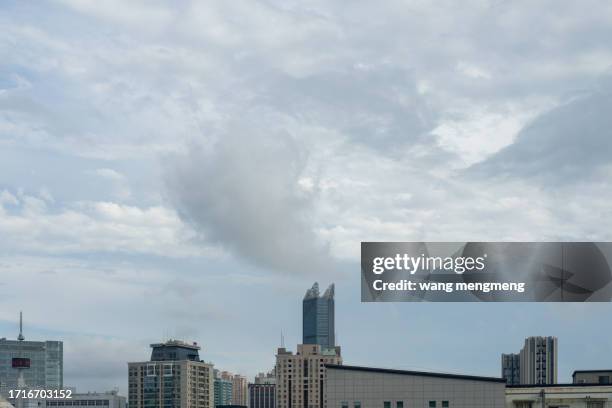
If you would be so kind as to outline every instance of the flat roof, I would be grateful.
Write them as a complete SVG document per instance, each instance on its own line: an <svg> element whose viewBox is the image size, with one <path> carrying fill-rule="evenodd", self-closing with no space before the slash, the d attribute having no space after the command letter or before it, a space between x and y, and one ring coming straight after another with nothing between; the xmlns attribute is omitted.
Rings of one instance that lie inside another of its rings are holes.
<svg viewBox="0 0 612 408"><path fill-rule="evenodd" d="M344 370L360 371L381 373L405 375L420 376L453 379L470 380L491 382L500 383L505 383L506 379L495 377L489 377L465 375L445 373L427 372L380 368L366 367L361 366L339 365L327 364L329 365L325 365L326 368Z"/></svg>
<svg viewBox="0 0 612 408"><path fill-rule="evenodd" d="M575 370L572 375L572 377L579 373L601 373L612 372L612 369L599 369L595 370Z"/></svg>
<svg viewBox="0 0 612 408"><path fill-rule="evenodd" d="M588 383L562 383L560 384L530 384L508 385L505 387L510 388L545 388L566 387L591 387L595 386L606 387L612 387L612 384Z"/></svg>

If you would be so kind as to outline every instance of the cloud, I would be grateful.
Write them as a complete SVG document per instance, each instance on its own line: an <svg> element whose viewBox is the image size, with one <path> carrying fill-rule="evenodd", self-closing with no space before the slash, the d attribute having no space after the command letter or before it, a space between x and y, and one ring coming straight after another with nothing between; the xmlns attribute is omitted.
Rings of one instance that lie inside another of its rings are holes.
<svg viewBox="0 0 612 408"><path fill-rule="evenodd" d="M231 128L209 148L198 145L193 145L188 155L175 157L167 164L166 183L170 197L182 219L201 231L206 240L220 244L236 254L261 267L284 273L297 272L305 273L329 268L326 245L316 236L311 212L315 195L301 187L300 181L307 165L308 153L292 136L281 130L262 130L242 124Z"/></svg>

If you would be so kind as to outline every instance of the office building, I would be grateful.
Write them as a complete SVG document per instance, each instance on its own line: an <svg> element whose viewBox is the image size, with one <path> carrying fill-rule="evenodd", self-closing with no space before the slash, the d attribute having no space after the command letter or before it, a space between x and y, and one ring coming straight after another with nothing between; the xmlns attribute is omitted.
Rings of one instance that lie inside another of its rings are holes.
<svg viewBox="0 0 612 408"><path fill-rule="evenodd" d="M86 408L94 407L103 408L126 408L126 398L120 395L115 391L108 391L110 392L92 393L73 393L70 399L51 399L41 400L42 402L41 407L59 407Z"/></svg>
<svg viewBox="0 0 612 408"><path fill-rule="evenodd" d="M307 291L303 300L303 344L317 344L324 348L327 347L332 349L335 345L335 339L334 286L332 283L321 297L320 295L318 283L315 282L311 289Z"/></svg>
<svg viewBox="0 0 612 408"><path fill-rule="evenodd" d="M367 367L343 366L328 366L325 393L328 408L496 408L505 408L505 382L504 378L485 377L451 374L384 369Z"/></svg>
<svg viewBox="0 0 612 408"><path fill-rule="evenodd" d="M256 384L275 384L276 382L276 376L274 368L273 370L267 373L260 373L256 375L254 382Z"/></svg>
<svg viewBox="0 0 612 408"><path fill-rule="evenodd" d="M506 381L507 385L516 385L520 384L520 354L502 354L501 358L502 376Z"/></svg>
<svg viewBox="0 0 612 408"><path fill-rule="evenodd" d="M558 343L556 337L528 337L525 341L523 349L520 352L520 384L557 384L557 379Z"/></svg>
<svg viewBox="0 0 612 408"><path fill-rule="evenodd" d="M506 408L607 408L612 407L612 385L586 384L556 384L554 385L529 385L507 386L506 391Z"/></svg>
<svg viewBox="0 0 612 408"><path fill-rule="evenodd" d="M152 349L150 362L128 362L128 384L129 388L128 401L129 408L214 408L214 389L213 366L200 360L199 355L200 348L196 343L190 344L176 340L171 340L165 343L151 345Z"/></svg>
<svg viewBox="0 0 612 408"><path fill-rule="evenodd" d="M22 320L20 315L20 331L16 340L0 339L0 394L7 398L7 390L18 388L45 389L58 389L63 387L63 343L59 341L26 341L22 329Z"/></svg>
<svg viewBox="0 0 612 408"><path fill-rule="evenodd" d="M216 407L223 405L231 405L232 401L232 381L220 377L219 370L214 370L214 403Z"/></svg>
<svg viewBox="0 0 612 408"><path fill-rule="evenodd" d="M323 392L326 375L325 364L331 364L338 365L342 364L341 352L340 347L331 348L327 347L322 348L320 344L303 344L298 346L296 355L284 348L279 348L276 355L276 398L275 402L277 408L322 408L326 406Z"/></svg>
<svg viewBox="0 0 612 408"><path fill-rule="evenodd" d="M607 370L578 370L572 374L573 384L600 384L605 385L612 384L612 368Z"/></svg>
<svg viewBox="0 0 612 408"><path fill-rule="evenodd" d="M249 408L275 408L275 397L276 387L274 383L267 383L264 382L260 383L256 383L248 384L249 398Z"/></svg>

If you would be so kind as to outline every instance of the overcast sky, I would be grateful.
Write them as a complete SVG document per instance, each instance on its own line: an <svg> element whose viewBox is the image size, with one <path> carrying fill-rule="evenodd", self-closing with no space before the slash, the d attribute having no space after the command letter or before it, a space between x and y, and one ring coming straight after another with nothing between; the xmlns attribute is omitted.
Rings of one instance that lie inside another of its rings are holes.
<svg viewBox="0 0 612 408"><path fill-rule="evenodd" d="M518 351L527 335L558 335L560 381L569 381L573 369L612 368L612 306L603 304L360 304L359 241L611 240L612 190L612 1L350 1L230 1L69 1L29 2L5 0L0 5L0 336L16 337L19 310L24 309L27 339L63 339L65 356L65 383L81 390L127 389L127 362L149 359L149 343L175 337L203 344L202 357L219 368L251 375L271 369L282 331L291 350L301 340L301 298L316 279L323 286L336 281L336 323L345 363L500 376L500 353Z"/></svg>

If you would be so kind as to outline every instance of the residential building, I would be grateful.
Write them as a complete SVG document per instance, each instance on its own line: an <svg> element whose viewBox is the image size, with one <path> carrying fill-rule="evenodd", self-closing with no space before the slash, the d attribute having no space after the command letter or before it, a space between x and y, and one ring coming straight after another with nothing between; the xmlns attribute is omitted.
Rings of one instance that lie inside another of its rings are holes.
<svg viewBox="0 0 612 408"><path fill-rule="evenodd" d="M58 389L63 387L63 341L26 341L22 329L22 320L20 315L20 330L17 340L0 339L0 395L8 398L8 390L17 388L48 389Z"/></svg>
<svg viewBox="0 0 612 408"><path fill-rule="evenodd" d="M219 370L214 370L214 403L216 407L223 405L231 405L232 401L232 381L230 380L221 378L220 375Z"/></svg>
<svg viewBox="0 0 612 408"><path fill-rule="evenodd" d="M321 297L320 295L318 283L315 282L311 289L307 291L303 300L303 344L317 344L324 348L326 347L331 348L335 347L335 325L334 284L331 284Z"/></svg>
<svg viewBox="0 0 612 408"><path fill-rule="evenodd" d="M520 352L520 384L557 384L558 350L558 342L556 337L528 337L525 341L523 349Z"/></svg>
<svg viewBox="0 0 612 408"><path fill-rule="evenodd" d="M267 373L259 373L255 378L254 383L257 384L275 384L276 382L276 376L274 368L273 370Z"/></svg>
<svg viewBox="0 0 612 408"><path fill-rule="evenodd" d="M608 408L612 407L612 385L596 384L582 384L577 384L531 385L506 386L506 408Z"/></svg>
<svg viewBox="0 0 612 408"><path fill-rule="evenodd" d="M199 355L200 348L196 343L190 344L176 340L170 340L164 343L151 345L152 349L150 361L128 363L128 379L129 391L128 398L129 408L214 408L214 388L213 365L200 360Z"/></svg>
<svg viewBox="0 0 612 408"><path fill-rule="evenodd" d="M505 380L501 378L387 369L338 365L327 365L327 377L325 389L325 396L328 408L493 408L505 408Z"/></svg>
<svg viewBox="0 0 612 408"><path fill-rule="evenodd" d="M97 407L100 408L126 408L126 397L118 395L117 391L108 391L110 392L76 393L71 394L71 399L51 399L41 400L42 404L41 407L62 407L83 408Z"/></svg>
<svg viewBox="0 0 612 408"><path fill-rule="evenodd" d="M220 374L220 378L231 382L232 386L232 392L231 405L235 405L248 406L248 383L246 377L238 374L233 374L227 371L222 371Z"/></svg>
<svg viewBox="0 0 612 408"><path fill-rule="evenodd" d="M502 376L506 381L507 385L516 385L520 384L520 354L513 354L502 354L501 359L501 364Z"/></svg>
<svg viewBox="0 0 612 408"><path fill-rule="evenodd" d="M276 385L273 383L267 383L264 382L260 383L256 383L248 384L249 398L249 408L276 408L275 399Z"/></svg>
<svg viewBox="0 0 612 408"><path fill-rule="evenodd" d="M604 384L602 385L612 384L612 368L607 370L579 370L575 371L572 375L573 383L576 384Z"/></svg>
<svg viewBox="0 0 612 408"><path fill-rule="evenodd" d="M279 348L276 355L276 393L275 402L277 408L322 408L326 406L323 392L326 375L325 364L331 364L338 365L342 364L341 352L340 347L329 348L316 344L302 344L297 346L296 355L284 348Z"/></svg>

